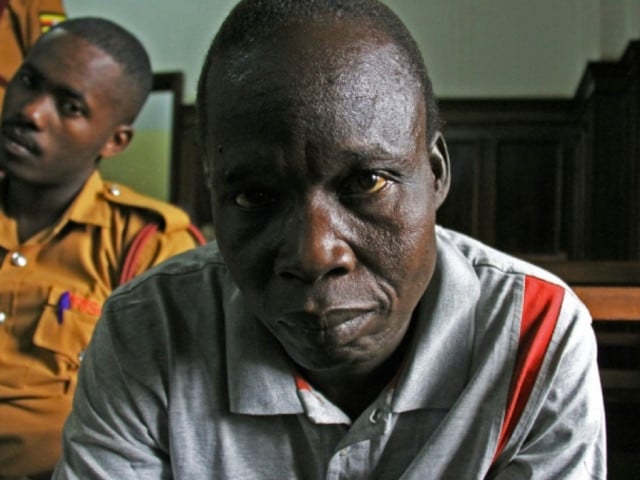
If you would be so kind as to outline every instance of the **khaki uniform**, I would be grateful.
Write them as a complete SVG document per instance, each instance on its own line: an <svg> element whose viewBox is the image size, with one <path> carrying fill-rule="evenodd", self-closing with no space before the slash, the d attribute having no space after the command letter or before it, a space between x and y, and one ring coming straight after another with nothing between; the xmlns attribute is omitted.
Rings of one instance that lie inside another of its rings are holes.
<svg viewBox="0 0 640 480"><path fill-rule="evenodd" d="M65 19L65 12L61 0L10 0L0 19L0 111L2 108L2 104L7 83L22 63L25 54L41 34L45 32L53 25Z"/></svg>
<svg viewBox="0 0 640 480"><path fill-rule="evenodd" d="M197 243L187 229L190 221L186 213L176 207L136 193L129 189L104 182L96 171L89 179L78 196L57 224L22 243L18 241L16 222L0 211L0 476L23 475L51 470L60 455L62 425L70 410L79 366L105 299L118 284L121 267L128 248L138 232L147 224L155 221L160 227L141 248L136 274L178 253L194 247Z"/></svg>

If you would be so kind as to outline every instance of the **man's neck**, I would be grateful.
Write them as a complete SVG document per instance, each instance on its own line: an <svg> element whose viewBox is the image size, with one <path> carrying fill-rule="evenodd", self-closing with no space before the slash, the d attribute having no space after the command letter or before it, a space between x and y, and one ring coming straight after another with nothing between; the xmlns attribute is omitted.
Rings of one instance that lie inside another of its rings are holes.
<svg viewBox="0 0 640 480"><path fill-rule="evenodd" d="M407 342L403 341L399 347L381 364L371 371L364 373L346 373L332 372L327 374L305 371L304 374L315 388L345 412L353 421L368 407L374 402L383 390L389 386L399 373L405 356Z"/></svg>
<svg viewBox="0 0 640 480"><path fill-rule="evenodd" d="M66 210L82 188L83 184L75 185L64 185L46 186L30 184L10 177L5 179L4 206L6 214L17 222L18 230L18 238L21 243L40 231L55 224Z"/></svg>

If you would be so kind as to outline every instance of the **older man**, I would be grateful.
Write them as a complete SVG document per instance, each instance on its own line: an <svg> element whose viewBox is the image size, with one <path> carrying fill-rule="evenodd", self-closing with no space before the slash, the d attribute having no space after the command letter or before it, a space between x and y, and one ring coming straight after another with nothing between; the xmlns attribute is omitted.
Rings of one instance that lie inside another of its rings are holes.
<svg viewBox="0 0 640 480"><path fill-rule="evenodd" d="M449 163L431 87L420 53L401 21L387 8L373 0L244 0L231 12L213 41L199 81L198 104L207 178L211 187L217 245L181 256L116 293L107 304L83 367L73 412L65 428L64 456L55 478L297 478L302 479L605 478L603 409L589 314L569 289L549 274L436 225L436 211L446 197L449 184Z"/></svg>

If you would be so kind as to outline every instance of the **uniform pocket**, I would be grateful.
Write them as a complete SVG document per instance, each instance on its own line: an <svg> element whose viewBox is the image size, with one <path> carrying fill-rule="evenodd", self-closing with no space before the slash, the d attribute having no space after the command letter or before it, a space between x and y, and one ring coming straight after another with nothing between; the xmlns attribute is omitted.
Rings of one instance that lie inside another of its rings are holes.
<svg viewBox="0 0 640 480"><path fill-rule="evenodd" d="M64 358L73 365L79 366L82 355L88 344L100 314L102 302L95 299L82 296L70 291L57 287L52 287L37 326L33 339L34 346L54 352Z"/></svg>
<svg viewBox="0 0 640 480"><path fill-rule="evenodd" d="M27 361L28 365L21 388L32 397L50 397L68 394L75 389L77 373L85 348L86 349L98 319L102 302L95 299L87 298L58 287L52 287L39 317L32 339L32 347ZM64 298L68 298L68 303L64 303Z"/></svg>

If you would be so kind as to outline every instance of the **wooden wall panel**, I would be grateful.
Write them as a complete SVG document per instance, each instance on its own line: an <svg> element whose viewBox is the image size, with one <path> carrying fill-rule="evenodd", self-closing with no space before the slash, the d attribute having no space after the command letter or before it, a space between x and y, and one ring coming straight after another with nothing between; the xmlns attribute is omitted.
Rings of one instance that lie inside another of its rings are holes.
<svg viewBox="0 0 640 480"><path fill-rule="evenodd" d="M498 144L496 163L496 192L495 245L500 249L516 253L532 254L562 255L561 236L563 191L562 190L563 164L562 145L559 141L547 142L524 139L520 141L514 140Z"/></svg>
<svg viewBox="0 0 640 480"><path fill-rule="evenodd" d="M451 183L448 197L437 214L439 224L444 219L448 227L477 236L478 232L478 223L479 209L482 202L479 196L480 185L479 179L480 167L483 163L483 147L481 142L467 141L463 140L456 142L448 142L448 149L451 160Z"/></svg>
<svg viewBox="0 0 640 480"><path fill-rule="evenodd" d="M445 226L462 231L505 251L534 258L581 258L582 244L578 241L585 235L575 235L573 230L582 228L583 223L574 219L584 217L580 201L580 194L584 189L584 172L577 156L581 150L582 134L576 118L575 103L568 101L544 101L498 100L448 101L441 101L442 114L446 122L444 133L449 147L453 180L450 196L439 213L439 222Z"/></svg>

